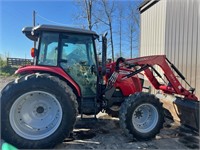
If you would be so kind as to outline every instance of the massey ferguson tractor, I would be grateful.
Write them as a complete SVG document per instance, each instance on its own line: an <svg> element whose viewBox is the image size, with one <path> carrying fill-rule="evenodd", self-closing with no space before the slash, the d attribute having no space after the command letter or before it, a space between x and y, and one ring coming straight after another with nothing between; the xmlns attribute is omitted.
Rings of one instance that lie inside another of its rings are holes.
<svg viewBox="0 0 200 150"><path fill-rule="evenodd" d="M183 87L179 80L180 78L185 79L175 66L167 59L165 55L151 56L130 59L118 58L116 62L106 63L106 56L107 42L106 35L103 35L101 41L98 35L92 31L67 27L47 25L40 25L35 27L25 27L22 31L29 39L38 42L37 48L31 49L31 55L34 59L34 65L21 67L16 72L18 78L6 85L2 91L0 96L1 106L1 135L4 140L19 148L28 149L35 148L51 148L60 143L72 132L78 114L82 115L95 115L104 109L109 115L119 116L120 121L120 125L129 137L139 140L147 140L155 137L163 126L164 118L164 109L158 97L152 94L143 92L143 80L139 78L139 74L144 74L153 86L165 96L169 95L174 98L173 103L177 113L181 120L181 123L198 131L199 129L199 100L194 94L194 88L188 90ZM102 42L102 59L100 64L95 45L96 41ZM165 75L161 75L156 69L155 65L159 66L163 71ZM178 80L176 75L181 76Z"/></svg>

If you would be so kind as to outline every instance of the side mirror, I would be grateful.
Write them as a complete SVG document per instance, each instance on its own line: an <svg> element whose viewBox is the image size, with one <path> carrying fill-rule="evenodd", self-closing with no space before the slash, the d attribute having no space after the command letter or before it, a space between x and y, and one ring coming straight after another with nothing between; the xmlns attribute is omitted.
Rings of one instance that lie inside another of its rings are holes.
<svg viewBox="0 0 200 150"><path fill-rule="evenodd" d="M102 75L103 77L106 73L106 68L107 54L107 38L106 37L108 33L106 31L102 36Z"/></svg>

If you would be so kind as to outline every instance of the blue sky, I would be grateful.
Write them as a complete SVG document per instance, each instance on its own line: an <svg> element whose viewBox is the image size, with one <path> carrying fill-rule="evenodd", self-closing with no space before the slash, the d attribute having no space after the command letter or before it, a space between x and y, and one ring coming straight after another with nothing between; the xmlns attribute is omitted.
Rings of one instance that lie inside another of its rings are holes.
<svg viewBox="0 0 200 150"><path fill-rule="evenodd" d="M71 26L76 27L77 25L75 22L75 12L78 11L75 1L65 0L61 1L59 0L55 1L55 0L42 1L36 0L37 1L25 0L21 1L17 0L18 1L10 0L0 0L0 37L0 54L4 56L14 57L25 58L31 58L30 54L30 50L33 46L33 42L26 38L24 34L21 32L23 27L28 26L32 26L32 14L34 9L36 13L36 24L53 24ZM125 2L124 0L120 2Z"/></svg>
<svg viewBox="0 0 200 150"><path fill-rule="evenodd" d="M32 13L34 9L38 14L38 15L43 16L48 19L57 22L65 24L71 26L73 26L73 24L66 24L68 23L72 23L73 21L72 13L76 8L73 2L71 1L34 1L36 2L30 1L10 1L2 0L0 6L1 4L1 29L0 34L1 32L0 42L1 40L0 49L0 53L4 55L8 55L11 57L25 57L30 58L30 50L33 45L33 42L26 38L24 34L23 35L21 31L23 27L28 26L32 26ZM51 22L49 22L43 19L36 15L36 23L43 24L54 24Z"/></svg>

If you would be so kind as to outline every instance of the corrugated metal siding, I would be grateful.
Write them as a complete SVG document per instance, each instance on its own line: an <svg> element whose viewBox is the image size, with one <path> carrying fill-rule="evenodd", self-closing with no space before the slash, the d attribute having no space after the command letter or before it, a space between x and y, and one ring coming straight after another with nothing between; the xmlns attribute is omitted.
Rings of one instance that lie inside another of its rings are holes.
<svg viewBox="0 0 200 150"><path fill-rule="evenodd" d="M197 22L197 34L198 32L197 36L197 40L196 38L197 44L196 42L197 46L197 51L196 60L195 67L197 68L195 73L196 79L196 84L195 84L198 97L199 99L200 97L200 41L199 43L200 39L200 1L197 5L198 9L197 18L198 19Z"/></svg>
<svg viewBox="0 0 200 150"><path fill-rule="evenodd" d="M200 59L199 53L200 49L198 45L199 45L198 38L200 36L199 31L199 23L198 23L200 18L199 7L200 1L198 0L167 0L166 18L165 45L165 53L170 60L174 63L183 74L191 85L196 88L196 92L198 97L200 97L200 80L198 75L197 72L199 72L200 65L200 61L197 59ZM183 82L181 83L188 89L189 87Z"/></svg>
<svg viewBox="0 0 200 150"><path fill-rule="evenodd" d="M154 6L149 9L148 9L141 14L141 24L140 51L140 56L144 56L158 54L164 54L165 42L164 44L165 38L165 25L166 1L158 1Z"/></svg>
<svg viewBox="0 0 200 150"><path fill-rule="evenodd" d="M164 54L165 46L165 24L166 18L165 20L166 12L166 1L159 1L152 7L148 9L141 14L141 23L140 48L140 56L144 56L160 54ZM159 67L155 67L158 71L162 72L162 71ZM159 78L157 79L161 82L163 81ZM147 80L146 76L145 79ZM155 92L154 89L153 92Z"/></svg>
<svg viewBox="0 0 200 150"><path fill-rule="evenodd" d="M158 54L166 54L167 56L183 74L191 85L196 88L196 94L200 99L200 36L200 0L161 0L141 14L141 27L140 56L144 56ZM188 86L183 82L182 83L188 90Z"/></svg>

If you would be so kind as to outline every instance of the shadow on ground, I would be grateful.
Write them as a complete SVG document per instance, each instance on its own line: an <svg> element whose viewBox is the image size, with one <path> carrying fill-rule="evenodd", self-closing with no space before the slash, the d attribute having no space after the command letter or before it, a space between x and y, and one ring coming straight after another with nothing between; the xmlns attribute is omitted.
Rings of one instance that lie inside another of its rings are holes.
<svg viewBox="0 0 200 150"><path fill-rule="evenodd" d="M167 119L164 125L164 127L161 131L156 137L156 138L149 141L138 141L130 139L124 135L123 131L120 129L119 122L119 118L112 118L105 114L101 114L96 120L91 118L83 119L79 117L77 119L73 134L70 138L65 139L62 144L59 144L55 149L199 149L199 136L195 133L187 128L181 127L177 124Z"/></svg>

